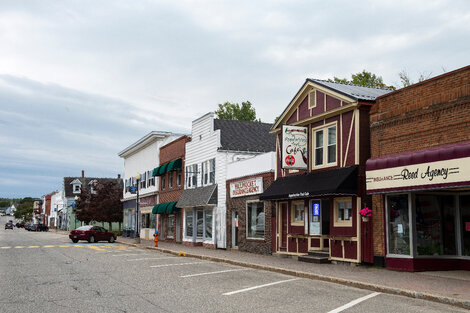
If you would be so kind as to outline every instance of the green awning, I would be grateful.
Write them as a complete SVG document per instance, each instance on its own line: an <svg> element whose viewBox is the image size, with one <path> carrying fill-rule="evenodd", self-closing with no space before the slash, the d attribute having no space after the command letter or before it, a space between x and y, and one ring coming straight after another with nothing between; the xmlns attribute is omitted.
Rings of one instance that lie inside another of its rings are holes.
<svg viewBox="0 0 470 313"><path fill-rule="evenodd" d="M152 210L152 214L163 214L176 212L180 211L178 210L180 209L175 207L177 202L168 202L164 203L161 203L154 206Z"/></svg>
<svg viewBox="0 0 470 313"><path fill-rule="evenodd" d="M180 158L164 164L158 167L153 170L153 176L161 176L165 174L167 172L175 170L178 170L182 168L182 159Z"/></svg>
<svg viewBox="0 0 470 313"><path fill-rule="evenodd" d="M175 160L174 160L168 163L168 166L167 171L169 171L178 170L182 168L182 159L180 158Z"/></svg>
<svg viewBox="0 0 470 313"><path fill-rule="evenodd" d="M157 176L157 174L159 170L160 167L156 167L153 171L152 175L153 173L153 176Z"/></svg>

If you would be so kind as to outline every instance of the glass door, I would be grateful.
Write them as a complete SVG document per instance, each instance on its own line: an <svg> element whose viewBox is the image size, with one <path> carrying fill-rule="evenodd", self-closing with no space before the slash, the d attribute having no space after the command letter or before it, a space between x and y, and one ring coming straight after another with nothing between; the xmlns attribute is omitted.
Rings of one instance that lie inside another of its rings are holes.
<svg viewBox="0 0 470 313"><path fill-rule="evenodd" d="M322 209L321 200L312 200L310 201L309 210L309 235L313 236L322 234L322 226L321 211Z"/></svg>

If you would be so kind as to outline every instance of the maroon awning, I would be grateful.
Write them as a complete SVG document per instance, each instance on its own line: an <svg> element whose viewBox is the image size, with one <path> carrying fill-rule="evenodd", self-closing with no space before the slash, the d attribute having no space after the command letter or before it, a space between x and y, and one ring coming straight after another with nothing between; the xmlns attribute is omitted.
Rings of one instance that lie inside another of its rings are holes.
<svg viewBox="0 0 470 313"><path fill-rule="evenodd" d="M466 157L470 157L470 141L461 143L444 146L435 147L426 149L381 157L367 160L366 165L366 170L369 171L390 168L409 165L431 162L448 160Z"/></svg>

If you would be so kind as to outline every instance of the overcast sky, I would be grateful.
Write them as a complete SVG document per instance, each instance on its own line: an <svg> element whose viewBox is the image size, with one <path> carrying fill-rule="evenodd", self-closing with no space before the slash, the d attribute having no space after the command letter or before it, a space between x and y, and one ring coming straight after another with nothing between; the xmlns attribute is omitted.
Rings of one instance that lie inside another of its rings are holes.
<svg viewBox="0 0 470 313"><path fill-rule="evenodd" d="M63 176L80 176L82 168L87 176L114 177L123 171L123 160L116 156L119 152L151 131L156 130L190 133L191 121L217 108L217 103L251 101L263 122L271 122L281 113L307 78L348 77L365 69L383 77L385 84L399 85L398 73L404 69L415 81L420 74L435 76L468 65L470 53L470 1L398 1L188 1L66 0L42 1L1 0L0 5L0 197L38 197L61 188Z"/></svg>

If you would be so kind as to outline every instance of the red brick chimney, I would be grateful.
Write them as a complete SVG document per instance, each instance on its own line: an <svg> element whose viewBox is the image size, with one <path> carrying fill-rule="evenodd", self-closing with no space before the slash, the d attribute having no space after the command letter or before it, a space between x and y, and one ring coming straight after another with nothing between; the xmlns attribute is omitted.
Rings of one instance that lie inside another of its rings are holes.
<svg viewBox="0 0 470 313"><path fill-rule="evenodd" d="M84 170L82 170L82 178L84 178L85 177Z"/></svg>

